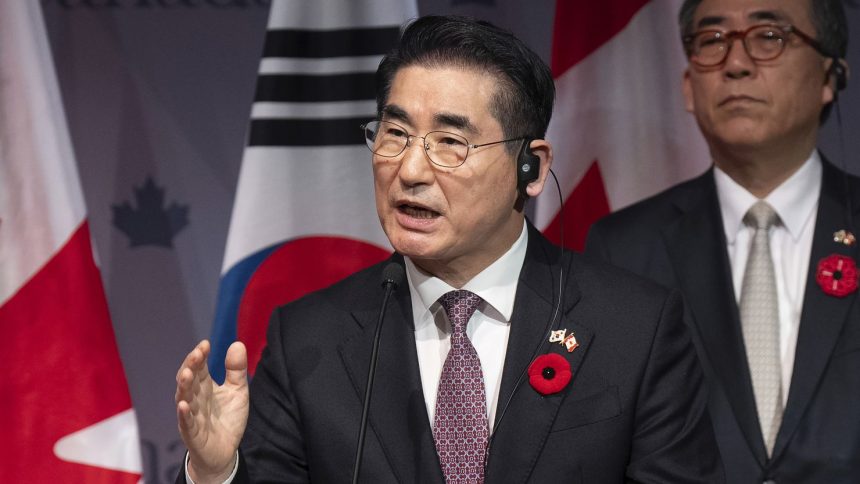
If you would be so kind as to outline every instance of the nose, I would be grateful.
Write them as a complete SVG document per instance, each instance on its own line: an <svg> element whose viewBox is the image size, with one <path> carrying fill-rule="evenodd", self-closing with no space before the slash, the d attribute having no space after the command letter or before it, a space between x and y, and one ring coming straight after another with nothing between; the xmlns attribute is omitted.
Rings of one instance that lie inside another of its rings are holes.
<svg viewBox="0 0 860 484"><path fill-rule="evenodd" d="M757 66L755 62L749 55L745 44L744 39L737 37L732 39L728 45L728 50L723 69L726 77L733 79L739 79L753 75Z"/></svg>
<svg viewBox="0 0 860 484"><path fill-rule="evenodd" d="M422 144L418 145L424 148L426 154L429 149L429 145L425 137L414 135L407 135L406 146L407 150L413 143L413 139L420 139Z"/></svg>
<svg viewBox="0 0 860 484"><path fill-rule="evenodd" d="M398 173L398 177L401 183L406 187L410 187L432 183L434 179L434 170L427 156L426 149L426 142L424 138L418 136L410 135L405 149L401 156L401 161Z"/></svg>

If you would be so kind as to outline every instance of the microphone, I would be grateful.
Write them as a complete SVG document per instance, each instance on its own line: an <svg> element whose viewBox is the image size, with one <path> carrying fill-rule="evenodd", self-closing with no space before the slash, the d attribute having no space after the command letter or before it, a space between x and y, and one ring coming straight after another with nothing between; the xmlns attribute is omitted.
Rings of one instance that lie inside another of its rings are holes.
<svg viewBox="0 0 860 484"><path fill-rule="evenodd" d="M378 357L378 352L382 325L389 298L395 289L404 282L405 273L402 265L391 262L384 268L382 286L385 290L374 335L370 362L364 399L358 440L354 463L354 469L352 483L357 484L360 471L371 397Z"/></svg>

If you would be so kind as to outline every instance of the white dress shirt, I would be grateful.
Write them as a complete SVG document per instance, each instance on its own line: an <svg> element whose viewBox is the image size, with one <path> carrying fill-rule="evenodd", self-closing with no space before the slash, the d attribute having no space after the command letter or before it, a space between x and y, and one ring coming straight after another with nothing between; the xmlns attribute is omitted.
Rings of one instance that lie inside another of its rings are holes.
<svg viewBox="0 0 860 484"><path fill-rule="evenodd" d="M443 294L456 289L469 290L484 299L469 321L466 332L477 352L481 362L487 401L489 431L492 433L510 327L510 320L520 273L524 262L527 244L527 230L524 223L521 235L506 253L460 288L454 288L438 278L421 271L406 257L406 273L412 301L416 346L426 407L431 424L434 420L437 391L443 365L450 348L450 323L444 309L438 301Z"/></svg>
<svg viewBox="0 0 860 484"><path fill-rule="evenodd" d="M775 272L778 297L783 406L787 401L793 368L803 301L811 252L812 242L821 185L822 169L821 159L817 151L813 152L805 163L788 179L769 194L764 200L774 208L781 222L770 229L770 246ZM727 243L727 249L732 271L735 300L740 301L743 277L754 230L743 223L743 218L749 208L759 200L720 169L715 167L714 174Z"/></svg>

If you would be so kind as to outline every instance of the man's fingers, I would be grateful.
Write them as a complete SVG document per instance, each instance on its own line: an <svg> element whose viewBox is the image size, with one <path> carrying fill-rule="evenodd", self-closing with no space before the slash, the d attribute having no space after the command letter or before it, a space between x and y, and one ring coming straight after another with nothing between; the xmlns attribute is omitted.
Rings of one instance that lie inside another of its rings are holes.
<svg viewBox="0 0 860 484"><path fill-rule="evenodd" d="M182 366L177 373L176 379L177 387L176 385L175 401L177 404L182 400L188 400L190 397L190 390L191 386L190 381L193 377L193 374L189 368Z"/></svg>
<svg viewBox="0 0 860 484"><path fill-rule="evenodd" d="M183 404L188 409L190 417L195 417L201 410L201 405L206 405L206 401L200 401L207 399L206 395L201 394L200 390L200 386L198 382L194 377L190 369L185 368L179 378L180 382L177 386L175 397L175 401L177 405L177 409Z"/></svg>
<svg viewBox="0 0 860 484"><path fill-rule="evenodd" d="M186 444L190 443L185 438L191 439L196 432L196 426L192 412L188 402L184 401L180 401L177 405L177 419L181 436L186 440Z"/></svg>
<svg viewBox="0 0 860 484"><path fill-rule="evenodd" d="M185 367L179 370L177 377L177 385L175 397L175 401L177 404L181 401L191 402L193 400L196 393L196 388L199 388L199 385L195 385L195 380L193 371L189 368Z"/></svg>
<svg viewBox="0 0 860 484"><path fill-rule="evenodd" d="M243 385L247 384L247 371L248 367L247 356L247 351L243 343L236 340L228 349L225 359L225 384L238 385Z"/></svg>
<svg viewBox="0 0 860 484"><path fill-rule="evenodd" d="M210 351L210 345L208 340L202 340L192 351L188 353L180 366L179 370L177 373L177 383L179 378L179 372L181 372L183 368L191 368L195 373L201 370L205 370L208 375L208 369L205 364Z"/></svg>
<svg viewBox="0 0 860 484"><path fill-rule="evenodd" d="M200 391L201 381L205 381L209 378L206 360L210 351L210 343L206 340L202 340L184 359L176 375L176 381L177 385L175 395L175 401L178 405L180 401L188 402L189 406L194 406L195 397Z"/></svg>

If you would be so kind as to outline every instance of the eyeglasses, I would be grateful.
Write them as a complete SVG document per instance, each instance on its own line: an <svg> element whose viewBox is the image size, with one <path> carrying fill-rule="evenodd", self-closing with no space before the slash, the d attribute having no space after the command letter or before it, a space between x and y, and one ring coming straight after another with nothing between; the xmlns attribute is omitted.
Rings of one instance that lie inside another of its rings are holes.
<svg viewBox="0 0 860 484"><path fill-rule="evenodd" d="M432 131L423 136L410 135L406 129L394 123L386 121L372 121L360 127L364 130L367 147L375 154L382 157L391 158L399 156L410 144L413 138L421 139L425 154L432 163L440 167L453 168L461 166L465 161L471 149L525 139L521 137L480 144L470 144L463 136L453 133L442 131Z"/></svg>
<svg viewBox="0 0 860 484"><path fill-rule="evenodd" d="M685 36L683 40L687 55L692 63L702 67L712 67L722 64L727 58L735 39L740 39L749 57L755 61L765 61L774 59L781 55L785 49L787 37L793 34L824 56L829 56L818 41L789 24L782 26L770 24L752 26L745 30L724 32L719 30L704 30Z"/></svg>

